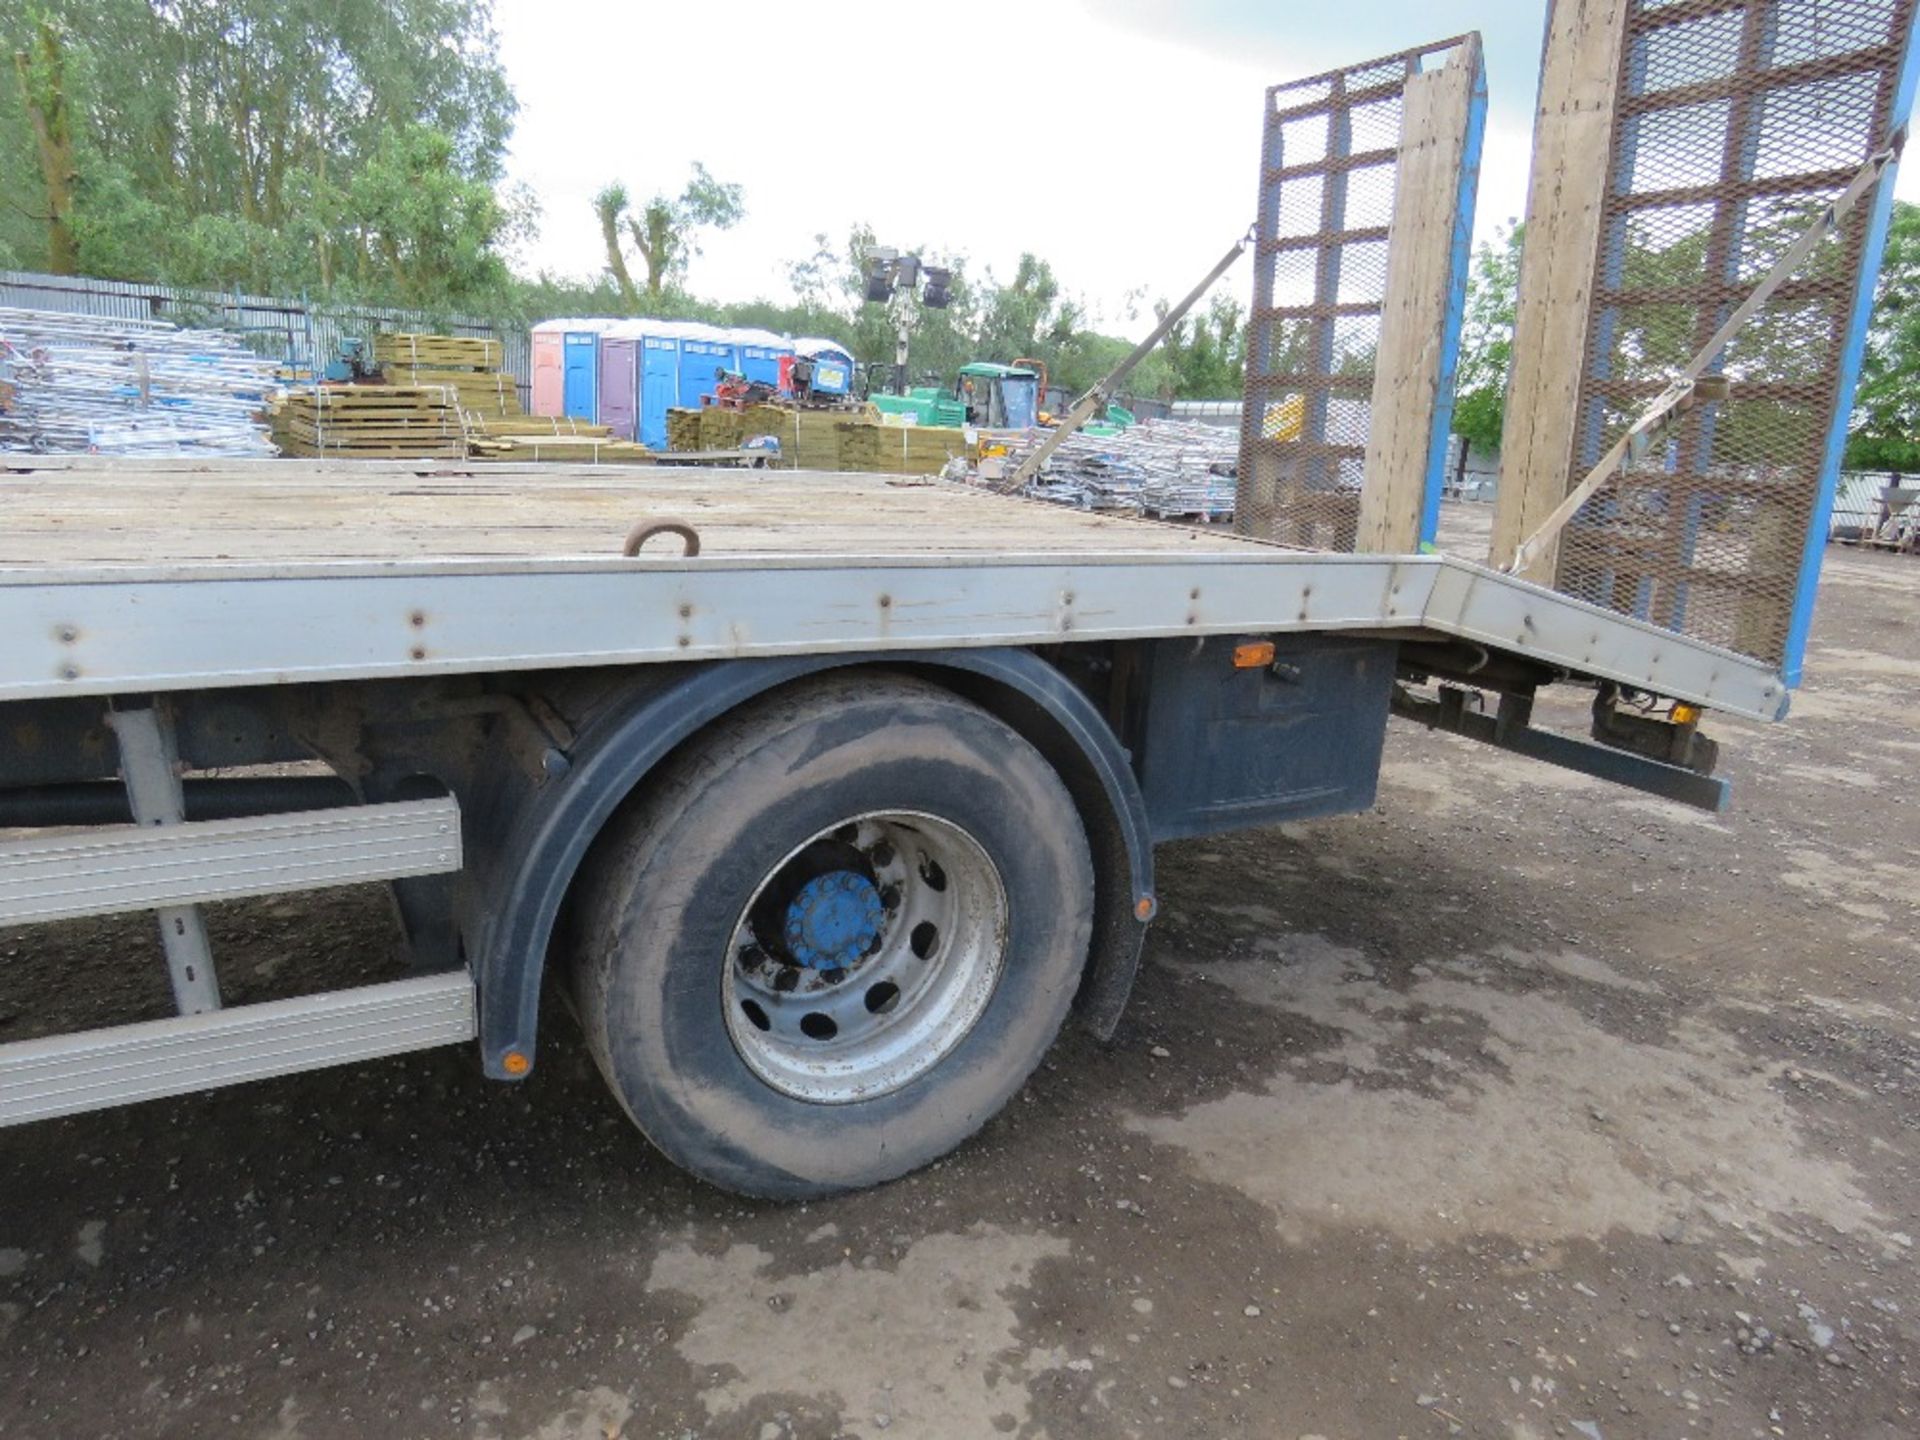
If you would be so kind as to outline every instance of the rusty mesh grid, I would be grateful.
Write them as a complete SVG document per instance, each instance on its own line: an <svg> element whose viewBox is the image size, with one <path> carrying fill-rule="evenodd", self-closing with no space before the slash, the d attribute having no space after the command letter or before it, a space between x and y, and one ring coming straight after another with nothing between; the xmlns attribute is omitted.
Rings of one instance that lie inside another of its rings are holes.
<svg viewBox="0 0 1920 1440"><path fill-rule="evenodd" d="M1405 85L1411 76L1444 62L1461 42L1457 38L1272 88L1267 92L1236 505L1238 531L1304 548L1353 551L1387 272L1387 241L1394 201Z"/></svg>
<svg viewBox="0 0 1920 1440"><path fill-rule="evenodd" d="M1632 0L1581 388L1570 491L1890 135L1915 0ZM1866 203L1760 310L1715 366L1731 382L1727 401L1701 405L1668 429L1639 464L1607 482L1577 514L1561 538L1555 584L1562 591L1771 663L1785 665L1797 592L1818 557L1809 540L1872 206Z"/></svg>

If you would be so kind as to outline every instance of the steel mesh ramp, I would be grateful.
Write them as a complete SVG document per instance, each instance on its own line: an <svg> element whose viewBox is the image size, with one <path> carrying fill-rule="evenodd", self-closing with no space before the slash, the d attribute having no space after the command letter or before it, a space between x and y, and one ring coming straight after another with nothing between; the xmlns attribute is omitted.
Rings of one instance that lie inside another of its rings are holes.
<svg viewBox="0 0 1920 1440"><path fill-rule="evenodd" d="M1406 146L1422 137L1410 134L1410 86L1456 60L1470 67L1485 105L1477 37L1463 36L1273 87L1267 91L1255 241L1255 270L1245 377L1236 525L1240 533L1308 548L1349 553L1357 548L1370 437L1375 427L1376 380L1389 324L1390 241ZM1445 354L1432 429L1443 438L1451 411L1452 355L1456 353L1480 135L1477 113L1464 144L1465 191L1451 198L1465 213L1457 237L1440 236L1437 246L1446 296L1439 343ZM1421 503L1422 540L1431 540L1436 511ZM1436 501L1445 438L1427 476Z"/></svg>
<svg viewBox="0 0 1920 1440"><path fill-rule="evenodd" d="M1615 46L1617 72L1604 134L1587 141L1563 121L1549 133L1544 96L1529 209L1529 243L1558 223L1565 241L1539 263L1591 275L1577 336L1578 375L1568 399L1522 368L1553 370L1550 316L1517 333L1501 511L1517 517L1535 492L1555 503L1569 495L1906 121L1913 95L1913 0L1630 0L1616 20L1581 31L1557 12L1549 31L1548 78L1577 66L1562 50ZM1892 172L1767 299L1705 372L1723 384L1664 428L1657 441L1593 492L1528 574L1570 595L1798 674L1891 199ZM1552 210L1552 187L1573 188L1597 205L1597 229L1588 239ZM1565 443L1527 450L1543 428L1535 408L1571 405ZM1497 524L1496 563L1512 558L1497 543L1525 538L1530 523ZM1553 282L1523 264L1522 295Z"/></svg>

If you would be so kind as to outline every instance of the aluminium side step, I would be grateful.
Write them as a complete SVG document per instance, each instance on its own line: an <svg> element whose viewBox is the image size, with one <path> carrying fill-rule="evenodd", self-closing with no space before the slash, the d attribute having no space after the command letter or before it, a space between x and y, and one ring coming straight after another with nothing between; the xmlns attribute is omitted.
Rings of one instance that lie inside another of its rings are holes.
<svg viewBox="0 0 1920 1440"><path fill-rule="evenodd" d="M0 1127L467 1041L476 1035L475 987L465 969L363 987L0 1045Z"/></svg>
<svg viewBox="0 0 1920 1440"><path fill-rule="evenodd" d="M197 904L456 870L461 866L459 811L454 799L443 798L141 828L118 827L104 832L0 841L0 924L44 923L87 916Z"/></svg>

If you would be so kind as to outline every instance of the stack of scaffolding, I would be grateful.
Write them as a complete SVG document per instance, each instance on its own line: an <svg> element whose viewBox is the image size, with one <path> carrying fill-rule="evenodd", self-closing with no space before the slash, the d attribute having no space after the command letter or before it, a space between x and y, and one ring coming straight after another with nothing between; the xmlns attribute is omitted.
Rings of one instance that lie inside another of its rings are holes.
<svg viewBox="0 0 1920 1440"><path fill-rule="evenodd" d="M274 385L273 364L247 350L237 338L220 331L185 330L167 323L0 307L0 450L141 456L174 455L264 456L272 453L261 416Z"/></svg>
<svg viewBox="0 0 1920 1440"><path fill-rule="evenodd" d="M514 417L522 415L516 380L502 370L504 350L498 339L386 331L373 337L373 358L387 380L395 385L444 387L453 390L462 409L476 415Z"/></svg>
<svg viewBox="0 0 1920 1440"><path fill-rule="evenodd" d="M1220 427L1170 420L1145 420L1112 434L1077 433L1063 441L1028 490L1036 497L1085 509L1140 512L1162 518L1224 519L1233 515L1238 433ZM1010 473L1045 437L1046 431L1034 430L1011 448L1005 467Z"/></svg>
<svg viewBox="0 0 1920 1440"><path fill-rule="evenodd" d="M466 458L466 429L457 397L450 388L431 386L349 385L290 392L273 411L273 439L283 454L312 458Z"/></svg>

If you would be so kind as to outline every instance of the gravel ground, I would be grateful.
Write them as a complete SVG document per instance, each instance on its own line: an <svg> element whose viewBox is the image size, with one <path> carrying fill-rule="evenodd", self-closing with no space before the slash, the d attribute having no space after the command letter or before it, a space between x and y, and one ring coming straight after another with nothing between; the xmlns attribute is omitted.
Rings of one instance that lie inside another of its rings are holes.
<svg viewBox="0 0 1920 1440"><path fill-rule="evenodd" d="M1072 1437L1779 1436L1882 1440L1920 1435L1920 1184L1920 981L1917 976L1913 698L1920 675L1920 570L1910 558L1833 553L1807 685L1785 727L1717 722L1737 808L1716 820L1455 740L1397 727L1371 815L1167 847L1161 854L1162 909L1134 1005L1111 1048L1070 1035L1008 1112L948 1162L877 1192L801 1208L737 1202L678 1175L629 1131L558 1012L530 1085L489 1085L463 1052L439 1052L6 1132L0 1140L0 1433L10 1436L507 1437ZM165 997L144 921L0 933L0 1037L139 1014ZM221 911L215 941L231 994L365 979L389 964L393 931L380 893L357 892Z"/></svg>

